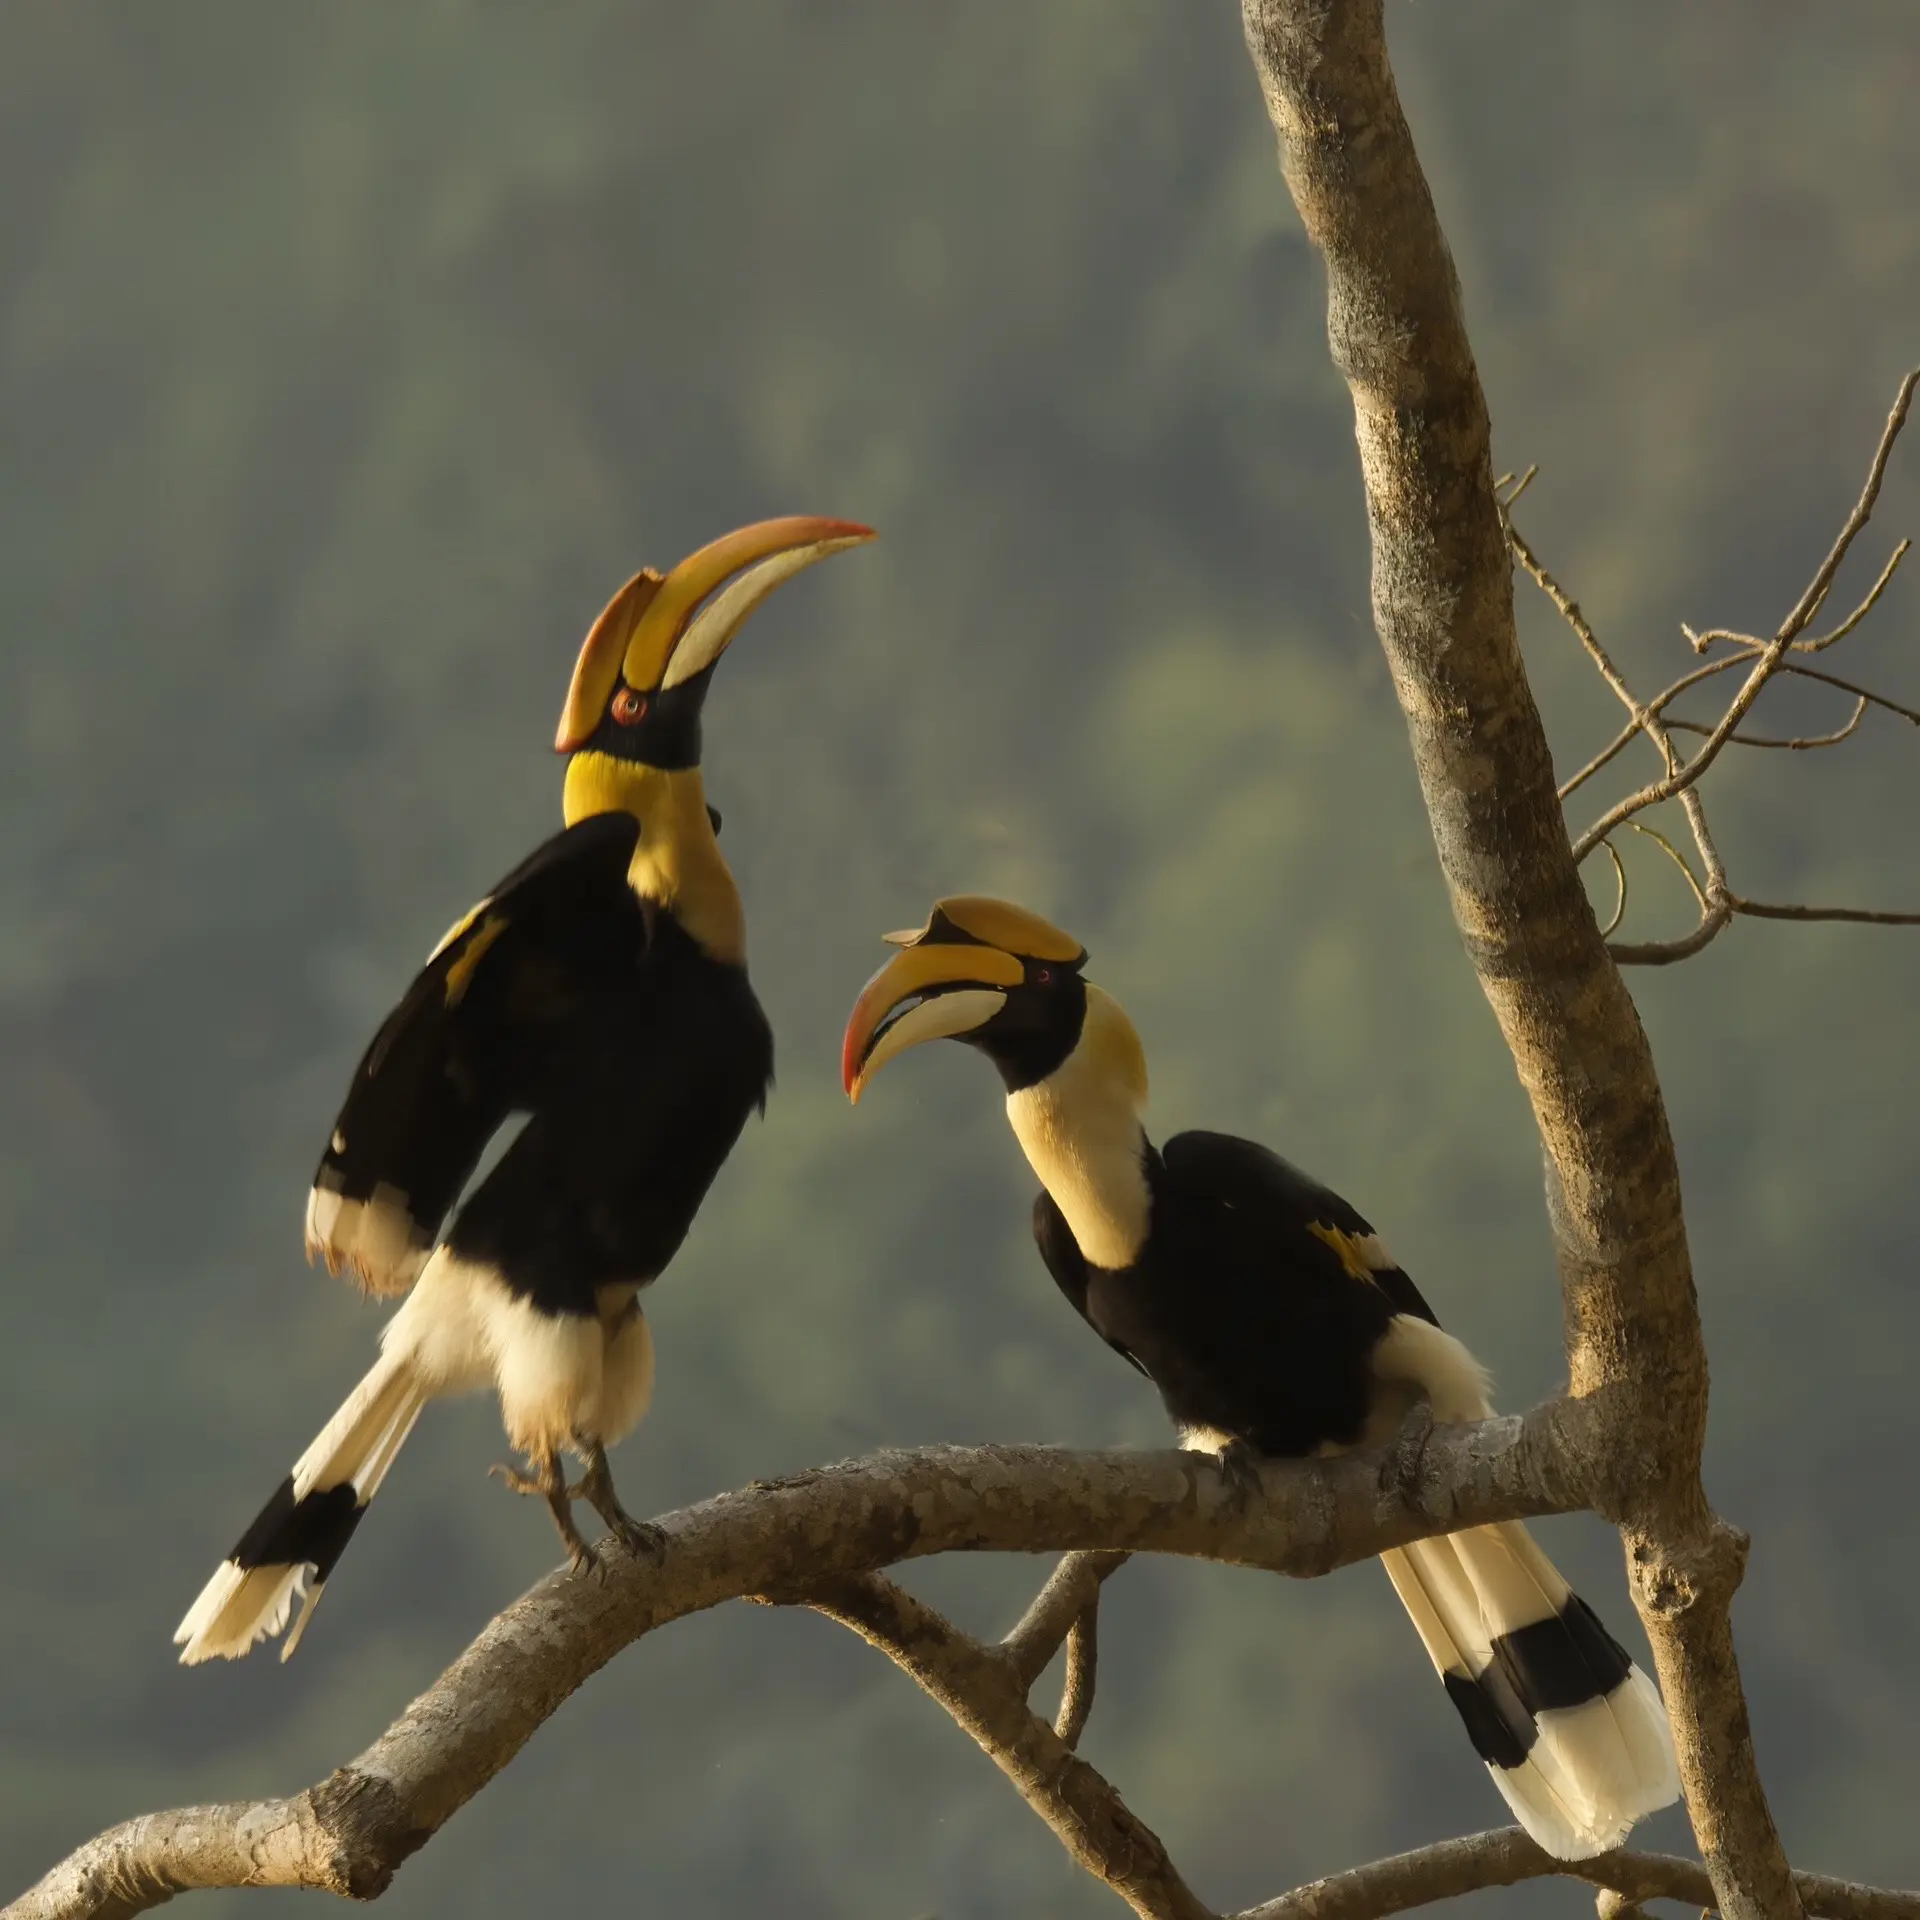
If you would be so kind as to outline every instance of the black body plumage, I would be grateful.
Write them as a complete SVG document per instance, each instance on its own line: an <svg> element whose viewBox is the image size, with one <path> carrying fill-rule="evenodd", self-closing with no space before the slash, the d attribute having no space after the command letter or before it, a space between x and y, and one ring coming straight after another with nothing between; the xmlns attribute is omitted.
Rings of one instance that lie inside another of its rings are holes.
<svg viewBox="0 0 1920 1920"><path fill-rule="evenodd" d="M460 1208L445 1238L454 1255L494 1267L512 1292L550 1313L592 1315L599 1286L655 1278L676 1252L708 1188L751 1113L763 1106L773 1071L772 1035L743 967L711 959L668 913L637 897L626 876L642 823L629 813L593 814L547 842L508 876L426 966L364 1054L315 1180L318 1190L404 1208L415 1244L427 1248L490 1138L512 1113L529 1116L516 1139Z"/></svg>
<svg viewBox="0 0 1920 1920"><path fill-rule="evenodd" d="M1154 1383L1172 1420L1183 1433L1207 1433L1266 1457L1303 1457L1363 1440L1380 1395L1375 1353L1400 1315L1439 1325L1409 1275L1387 1259L1372 1226L1351 1205L1262 1145L1230 1135L1192 1130L1141 1150L1150 1194L1150 1232L1131 1265L1111 1270L1087 1262L1058 1204L1044 1188L1034 1203L1034 1235L1048 1272L1091 1327ZM1471 1670L1442 1671L1443 1684L1480 1759L1508 1776L1525 1765L1541 1739L1542 1714L1603 1703L1630 1679L1632 1660L1578 1594L1567 1593L1555 1613L1491 1636L1484 1660Z"/></svg>
<svg viewBox="0 0 1920 1920"><path fill-rule="evenodd" d="M1326 1444L1348 1446L1358 1441L1377 1394L1370 1357L1394 1316L1402 1311L1434 1323L1431 1310L1403 1270L1386 1265L1358 1278L1338 1247L1371 1239L1374 1229L1349 1204L1260 1144L1220 1133L1190 1130L1143 1152L1151 1199L1150 1232L1133 1265L1116 1271L1088 1265L1054 1199L1043 1190L1035 1203L1034 1236L1050 1274L1089 1324L1154 1382L1175 1425L1227 1434L1266 1456L1299 1458Z"/></svg>

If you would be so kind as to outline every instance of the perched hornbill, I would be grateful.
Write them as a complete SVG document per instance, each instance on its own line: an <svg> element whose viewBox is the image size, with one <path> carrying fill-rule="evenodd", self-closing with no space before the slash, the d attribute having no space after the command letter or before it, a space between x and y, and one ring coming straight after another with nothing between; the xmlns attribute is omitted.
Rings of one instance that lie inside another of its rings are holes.
<svg viewBox="0 0 1920 1920"><path fill-rule="evenodd" d="M306 1250L378 1294L412 1293L381 1334L382 1357L304 1454L197 1599L176 1632L184 1663L241 1655L283 1626L311 1568L315 1584L281 1657L291 1654L342 1551L428 1399L494 1385L507 1433L532 1470L496 1469L516 1491L542 1495L578 1568L595 1562L570 1509L583 1496L631 1549L657 1549L659 1536L620 1507L604 1452L639 1423L651 1396L654 1351L637 1296L672 1260L711 1182L772 1081L772 1036L746 975L743 914L700 775L702 708L716 662L750 612L774 587L812 563L873 536L855 523L798 516L752 525L704 547L664 576L644 570L620 590L592 628L579 655L555 744L567 755L563 831L534 852L448 932L366 1050L322 1157L307 1207ZM492 1136L515 1113L526 1123L441 1234L441 1226ZM584 1478L570 1487L560 1464L563 1448L585 1460Z"/></svg>
<svg viewBox="0 0 1920 1920"><path fill-rule="evenodd" d="M845 1034L842 1079L853 1100L882 1065L923 1040L958 1038L988 1055L1004 1079L1010 1123L1043 1187L1034 1209L1034 1236L1053 1279L1094 1330L1156 1385L1185 1446L1213 1452L1240 1482L1260 1457L1301 1457L1386 1441L1421 1398L1438 1421L1476 1421L1490 1414L1484 1370L1439 1324L1418 1291L1354 1208L1258 1143L1192 1130L1154 1147L1140 1124L1148 1082L1141 1042L1119 1003L1083 977L1085 953L1077 941L1024 909L978 896L940 900L924 930L887 936L901 950L862 991ZM1529 1832L1558 1858L1584 1859L1616 1845L1639 1817L1674 1800L1679 1789L1668 1724L1658 1693L1517 1523L1472 1529L1383 1554L1386 1569L1494 1781Z"/></svg>

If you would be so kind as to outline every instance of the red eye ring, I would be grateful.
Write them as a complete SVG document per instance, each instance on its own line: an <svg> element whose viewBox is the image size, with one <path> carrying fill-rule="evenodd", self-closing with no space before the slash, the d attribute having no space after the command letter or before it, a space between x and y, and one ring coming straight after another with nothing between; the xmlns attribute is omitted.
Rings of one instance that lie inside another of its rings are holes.
<svg viewBox="0 0 1920 1920"><path fill-rule="evenodd" d="M610 712L616 723L625 726L635 725L645 716L649 704L647 698L623 686L613 697Z"/></svg>
<svg viewBox="0 0 1920 1920"><path fill-rule="evenodd" d="M1036 970L1034 977L1036 984L1050 984L1053 976L1050 968L1043 966Z"/></svg>

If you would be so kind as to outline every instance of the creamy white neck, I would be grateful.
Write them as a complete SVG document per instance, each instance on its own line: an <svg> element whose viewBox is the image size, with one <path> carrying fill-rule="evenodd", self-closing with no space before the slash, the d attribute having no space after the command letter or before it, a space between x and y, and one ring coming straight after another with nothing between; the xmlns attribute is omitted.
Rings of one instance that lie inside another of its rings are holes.
<svg viewBox="0 0 1920 1920"><path fill-rule="evenodd" d="M1137 1036L1116 1000L1091 985L1081 1039L1066 1061L1042 1082L1007 1096L1007 1116L1032 1168L1059 1207L1084 1257L1095 1266L1118 1269L1132 1264L1149 1236L1151 1201L1143 1160L1148 1146L1139 1115L1147 1094L1144 1061Z"/></svg>

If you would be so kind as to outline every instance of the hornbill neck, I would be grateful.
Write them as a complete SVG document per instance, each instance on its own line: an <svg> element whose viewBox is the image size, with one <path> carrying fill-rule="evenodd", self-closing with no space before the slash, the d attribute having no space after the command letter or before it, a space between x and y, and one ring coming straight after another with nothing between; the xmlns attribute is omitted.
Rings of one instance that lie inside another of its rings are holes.
<svg viewBox="0 0 1920 1920"><path fill-rule="evenodd" d="M1145 1161L1149 1146L1139 1115L1148 1093L1144 1056L1138 1036L1120 1005L1099 987L1087 985L1085 1014L1078 1042L1058 1068L1038 1082L1007 1095L1008 1117L1033 1169L1061 1211L1084 1257L1095 1266L1117 1270L1134 1264L1149 1237L1151 1204Z"/></svg>
<svg viewBox="0 0 1920 1920"><path fill-rule="evenodd" d="M713 829L699 767L665 770L594 751L577 752L568 763L564 793L564 813L567 826L598 813L626 812L638 819L642 829L627 875L636 894L668 912L712 959L731 965L745 964L745 926L740 896Z"/></svg>

